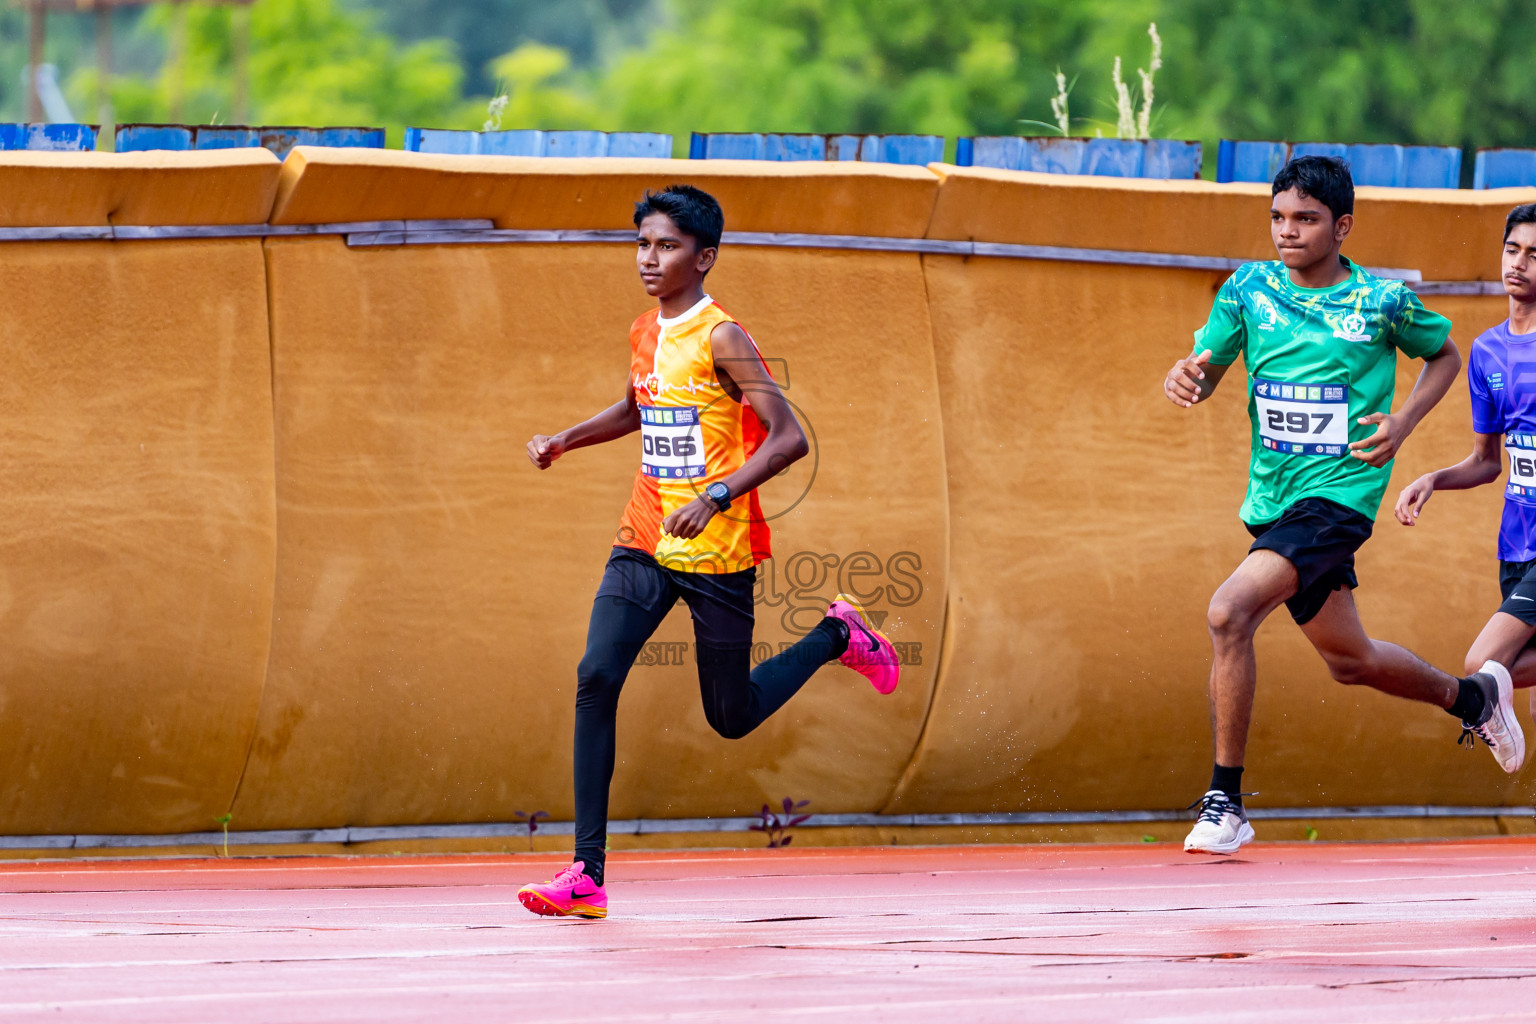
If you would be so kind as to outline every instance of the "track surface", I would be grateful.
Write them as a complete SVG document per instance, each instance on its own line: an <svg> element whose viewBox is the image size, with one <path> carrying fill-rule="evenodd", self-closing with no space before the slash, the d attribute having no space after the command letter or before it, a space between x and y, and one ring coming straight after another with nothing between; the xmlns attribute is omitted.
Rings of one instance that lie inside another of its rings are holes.
<svg viewBox="0 0 1536 1024"><path fill-rule="evenodd" d="M553 874L564 859L547 856L0 864L0 1020L315 1022L348 1020L687 1021L941 1021L1536 1021L1536 841L1486 840L1460 843L1259 845L1238 858L1196 859L1167 846L907 848L614 855L609 870L611 918L597 922L537 918L517 904L517 885Z"/></svg>

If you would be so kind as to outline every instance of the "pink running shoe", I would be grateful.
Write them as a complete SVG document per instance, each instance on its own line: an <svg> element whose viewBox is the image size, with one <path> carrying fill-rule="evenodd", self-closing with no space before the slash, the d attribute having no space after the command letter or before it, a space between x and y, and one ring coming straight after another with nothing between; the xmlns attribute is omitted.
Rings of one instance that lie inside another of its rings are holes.
<svg viewBox="0 0 1536 1024"><path fill-rule="evenodd" d="M573 916L597 919L605 918L607 913L607 900L605 888L596 884L584 872L584 861L576 861L558 874L550 882L528 884L518 891L519 900L531 912L545 916Z"/></svg>
<svg viewBox="0 0 1536 1024"><path fill-rule="evenodd" d="M871 627L862 608L845 595L841 594L829 605L827 616L839 619L847 625L849 633L849 647L840 658L841 663L865 676L880 694L889 694L897 687L900 675L899 660L892 644L883 634Z"/></svg>

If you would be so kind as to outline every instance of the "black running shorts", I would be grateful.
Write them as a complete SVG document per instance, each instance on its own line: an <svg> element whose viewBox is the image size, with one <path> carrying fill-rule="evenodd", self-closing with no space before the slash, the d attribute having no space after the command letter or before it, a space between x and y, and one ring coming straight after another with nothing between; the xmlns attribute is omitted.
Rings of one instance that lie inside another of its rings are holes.
<svg viewBox="0 0 1536 1024"><path fill-rule="evenodd" d="M1288 507L1277 520L1263 524L1246 524L1249 532L1256 538L1249 551L1271 550L1289 560L1299 574L1299 590L1285 603L1297 624L1305 624L1317 615L1333 591L1346 587L1353 590L1359 584L1353 567L1355 551L1371 536L1373 521L1356 511L1336 502L1321 498L1305 498Z"/></svg>
<svg viewBox="0 0 1536 1024"><path fill-rule="evenodd" d="M1529 626L1536 626L1536 561L1512 562L1500 560L1500 588L1503 602L1497 610L1513 616Z"/></svg>

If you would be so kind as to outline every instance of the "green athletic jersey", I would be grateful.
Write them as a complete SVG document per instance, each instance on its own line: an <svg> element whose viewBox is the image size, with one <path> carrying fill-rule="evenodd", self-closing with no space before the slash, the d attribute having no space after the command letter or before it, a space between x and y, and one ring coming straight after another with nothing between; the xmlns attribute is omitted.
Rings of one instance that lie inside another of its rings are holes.
<svg viewBox="0 0 1536 1024"><path fill-rule="evenodd" d="M1295 285L1280 261L1243 264L1220 288L1207 324L1196 333L1195 353L1210 349L1210 364L1229 365L1241 355L1247 368L1252 449L1249 488L1239 516L1245 523L1257 525L1276 520L1288 506L1314 496L1335 501L1374 519L1389 479L1391 464L1378 469L1348 455L1347 443L1369 437L1377 427L1356 422L1364 414L1390 413L1395 381L1396 349L1415 359L1436 355L1450 332L1450 320L1425 309L1404 282L1375 277L1344 259L1351 276L1331 288L1311 289Z"/></svg>

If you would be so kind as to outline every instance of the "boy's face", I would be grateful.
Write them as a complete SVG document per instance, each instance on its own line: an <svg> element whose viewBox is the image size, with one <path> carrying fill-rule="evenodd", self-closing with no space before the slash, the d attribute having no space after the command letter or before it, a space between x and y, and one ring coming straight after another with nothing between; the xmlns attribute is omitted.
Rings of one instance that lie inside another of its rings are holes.
<svg viewBox="0 0 1536 1024"><path fill-rule="evenodd" d="M643 219L638 229L637 248L637 267L647 294L654 297L664 297L676 294L696 285L714 263L718 251L714 247L699 249L697 239L682 232L665 213L652 213Z"/></svg>
<svg viewBox="0 0 1536 1024"><path fill-rule="evenodd" d="M1288 269L1308 268L1329 257L1348 234L1353 222L1352 215L1347 214L1335 219L1327 206L1313 197L1305 196L1293 188L1275 195L1272 200L1271 219L1272 239L1282 262Z"/></svg>
<svg viewBox="0 0 1536 1024"><path fill-rule="evenodd" d="M1524 303L1536 302L1536 224L1527 223L1515 225L1504 244L1502 262L1502 277L1506 293L1517 301Z"/></svg>

